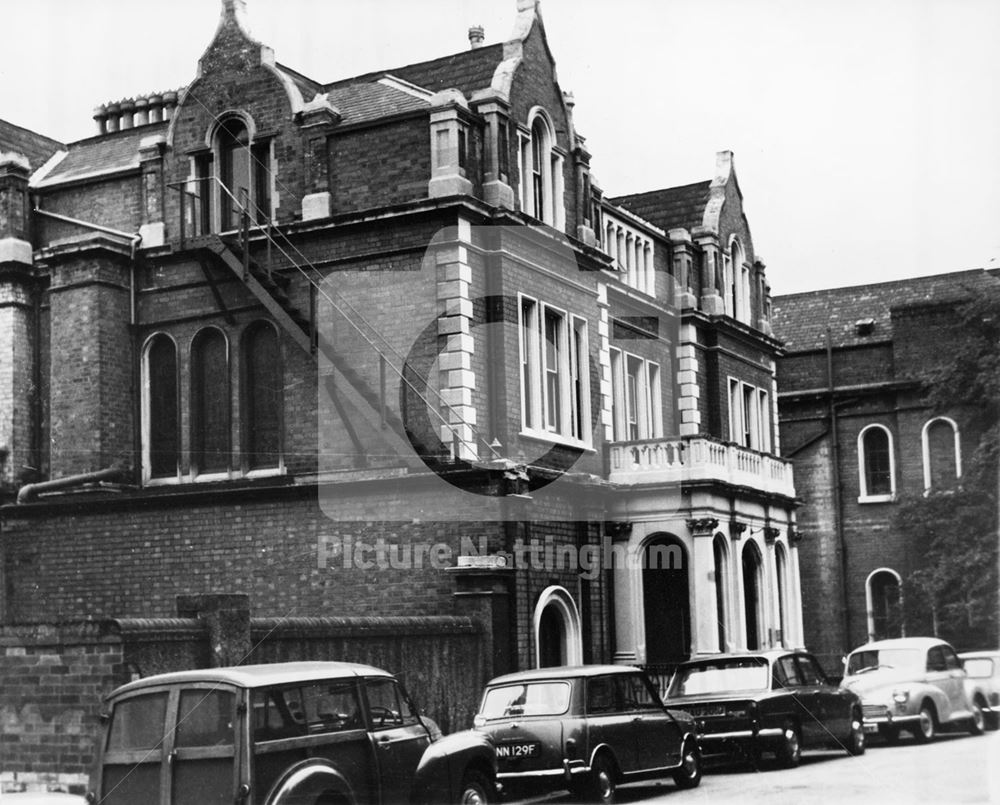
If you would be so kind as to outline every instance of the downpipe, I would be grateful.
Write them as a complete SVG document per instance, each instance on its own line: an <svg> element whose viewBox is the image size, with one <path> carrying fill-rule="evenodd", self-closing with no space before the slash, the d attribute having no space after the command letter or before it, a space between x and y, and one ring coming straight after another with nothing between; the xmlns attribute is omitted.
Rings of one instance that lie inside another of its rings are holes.
<svg viewBox="0 0 1000 805"><path fill-rule="evenodd" d="M61 489L68 488L101 481L115 480L125 476L128 470L125 466L117 465L100 470L26 485L19 490L16 500L16 504L25 504L34 501L40 494Z"/></svg>

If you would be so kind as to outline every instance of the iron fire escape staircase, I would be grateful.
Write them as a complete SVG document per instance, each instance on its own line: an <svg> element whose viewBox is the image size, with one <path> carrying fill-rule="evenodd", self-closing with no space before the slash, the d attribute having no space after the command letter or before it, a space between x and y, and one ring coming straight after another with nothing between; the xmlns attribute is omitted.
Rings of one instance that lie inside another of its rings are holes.
<svg viewBox="0 0 1000 805"><path fill-rule="evenodd" d="M225 186L216 180L218 187L229 196L241 221L240 237L235 238L212 234L186 238L184 229L185 203L181 204L180 251L192 250L234 275L261 304L296 346L316 363L318 373L325 368L332 370L323 377L324 386L354 448L355 466L366 467L374 461L383 467L388 463L372 452L373 445L365 441L352 419L351 410L361 417L367 428L391 453L383 458L398 466L400 461L413 468L426 467L428 463L452 460L446 455L428 453L389 404L387 398L387 375L395 374L403 386L427 404L442 423L449 423L436 407L451 408L427 382L418 390L404 374L402 365L396 366L392 357L401 363L402 359L381 335L348 301L331 298L319 281L322 277L281 230L269 223L254 228L265 236L269 251L273 246L310 285L311 293L321 294L377 356L379 371L379 389L375 389L322 334L315 321L315 304L306 315L287 296L290 277L259 266L250 256L249 236L250 224L249 205L236 200ZM478 436L478 440L498 459L495 448ZM426 398L427 393L439 397L436 405ZM221 296L213 285L217 302L222 306ZM458 443L451 446L454 456L458 454ZM182 199L186 198L186 187L180 187ZM204 262L205 275L212 281ZM279 244L275 237L283 239L285 245Z"/></svg>

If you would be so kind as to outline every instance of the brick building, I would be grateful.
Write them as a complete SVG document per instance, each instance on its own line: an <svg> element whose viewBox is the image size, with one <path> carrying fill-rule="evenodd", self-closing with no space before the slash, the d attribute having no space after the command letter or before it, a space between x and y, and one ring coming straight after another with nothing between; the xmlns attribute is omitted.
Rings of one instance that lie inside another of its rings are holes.
<svg viewBox="0 0 1000 805"><path fill-rule="evenodd" d="M573 125L573 99L558 86L537 1L518 0L514 34L491 46L472 28L468 52L325 84L294 71L246 33L243 0L223 0L219 26L190 84L177 91L122 100L97 108L98 135L69 145L0 124L0 375L7 503L1 510L5 679L41 667L43 702L25 702L25 689L3 688L9 766L41 780L56 768L83 776L98 691L131 676L184 664L347 654L410 674L410 687L448 727L467 722L475 688L491 674L541 664L608 661L642 663L659 672L689 655L802 642L794 490L789 461L780 458L769 287L754 249L730 152L719 153L714 179L622 198L605 195L591 175L588 147ZM192 649L191 639L223 622L242 624L243 641Z"/></svg>
<svg viewBox="0 0 1000 805"><path fill-rule="evenodd" d="M941 414L931 410L924 398L926 373L949 359L964 337L956 315L961 304L1000 287L1000 278L992 271L975 270L774 297L773 328L786 349L778 364L780 430L786 456L794 461L797 490L803 501L797 521L806 538L800 553L805 641L833 670L846 652L870 639L904 636L908 625L903 615L907 576L919 567L920 555L910 539L893 526L893 515L901 498L954 484L962 475L962 456L970 456L980 437L961 410Z"/></svg>

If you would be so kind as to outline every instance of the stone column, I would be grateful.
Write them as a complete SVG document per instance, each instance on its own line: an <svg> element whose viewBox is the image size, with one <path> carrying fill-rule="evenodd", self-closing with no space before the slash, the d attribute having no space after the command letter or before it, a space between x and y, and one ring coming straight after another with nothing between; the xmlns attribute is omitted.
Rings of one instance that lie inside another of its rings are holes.
<svg viewBox="0 0 1000 805"><path fill-rule="evenodd" d="M694 239L698 244L703 253L702 267L700 307L707 315L721 315L725 313L725 304L719 279L719 274L722 270L721 262L722 256L720 250L717 233L705 231L702 227L698 227L691 233Z"/></svg>
<svg viewBox="0 0 1000 805"><path fill-rule="evenodd" d="M163 245L165 241L165 229L164 212L165 208L163 162L166 145L164 134L158 134L145 137L140 141L139 152L142 181L143 204L142 209L142 223L138 231L142 238L140 245L144 247L154 247Z"/></svg>
<svg viewBox="0 0 1000 805"><path fill-rule="evenodd" d="M486 120L486 161L484 168L483 200L490 205L512 210L516 208L515 195L510 183L511 141L510 135L509 104L497 98L490 98L478 104L476 110Z"/></svg>
<svg viewBox="0 0 1000 805"><path fill-rule="evenodd" d="M713 540L720 521L714 518L688 519L687 524L693 540L691 568L687 569L691 593L692 639L691 655L720 652L716 619L719 615L717 608L716 586L721 581L714 578L714 561Z"/></svg>
<svg viewBox="0 0 1000 805"><path fill-rule="evenodd" d="M428 194L430 198L472 194L473 184L464 174L468 148L468 130L466 120L468 108L465 98L457 89L441 91L432 97L430 119L431 177L428 186Z"/></svg>
<svg viewBox="0 0 1000 805"><path fill-rule="evenodd" d="M697 302L692 285L692 276L694 264L694 246L690 235L686 229L678 228L669 230L668 235L671 245L673 264L672 268L676 291L675 303L680 310L695 309Z"/></svg>
<svg viewBox="0 0 1000 805"><path fill-rule="evenodd" d="M205 594L201 595L178 595L176 601L178 616L184 618L196 618L205 624L209 648L210 667L225 667L245 663L251 651L251 631L249 597L244 594Z"/></svg>

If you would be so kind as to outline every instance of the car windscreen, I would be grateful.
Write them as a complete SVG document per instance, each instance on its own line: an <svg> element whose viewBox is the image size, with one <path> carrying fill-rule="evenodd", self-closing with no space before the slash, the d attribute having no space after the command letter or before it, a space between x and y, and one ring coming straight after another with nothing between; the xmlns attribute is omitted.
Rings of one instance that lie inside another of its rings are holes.
<svg viewBox="0 0 1000 805"><path fill-rule="evenodd" d="M567 682L549 681L537 681L503 686L489 689L485 695L479 716L488 719L529 716L551 716L564 714L568 709L570 697L570 686Z"/></svg>
<svg viewBox="0 0 1000 805"><path fill-rule="evenodd" d="M992 676L994 672L993 667L993 659L985 658L972 658L964 660L964 667L969 677L978 678L988 678Z"/></svg>
<svg viewBox="0 0 1000 805"><path fill-rule="evenodd" d="M770 684L770 676L766 659L754 657L747 658L734 658L681 666L675 674L668 692L668 698L735 691L753 691L767 689Z"/></svg>
<svg viewBox="0 0 1000 805"><path fill-rule="evenodd" d="M855 675L880 668L923 670L925 654L924 650L912 648L884 648L880 649L860 649L852 653L848 659L846 672L848 676Z"/></svg>

